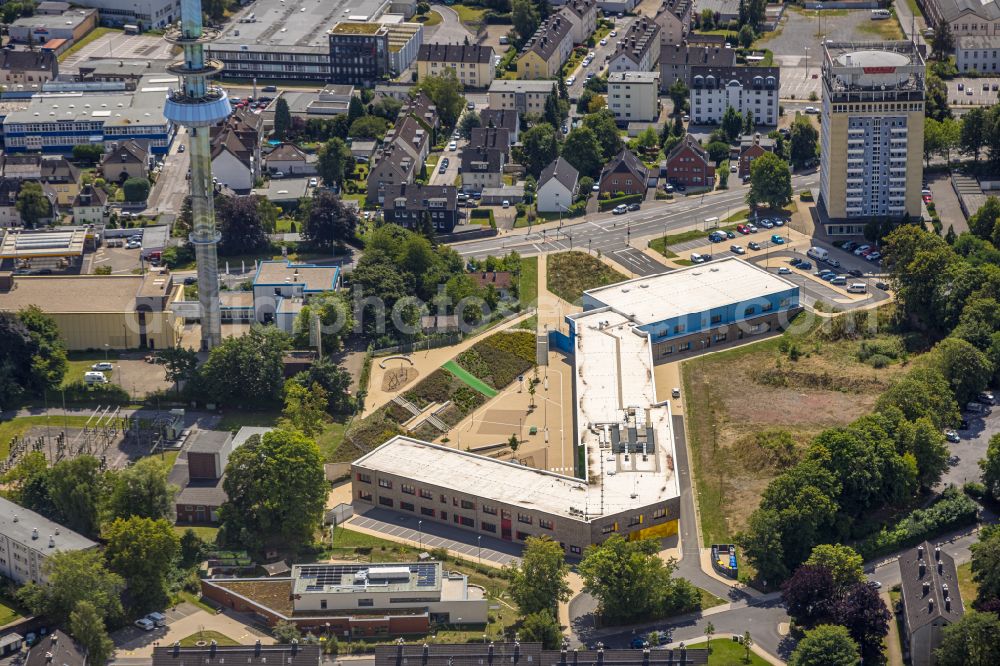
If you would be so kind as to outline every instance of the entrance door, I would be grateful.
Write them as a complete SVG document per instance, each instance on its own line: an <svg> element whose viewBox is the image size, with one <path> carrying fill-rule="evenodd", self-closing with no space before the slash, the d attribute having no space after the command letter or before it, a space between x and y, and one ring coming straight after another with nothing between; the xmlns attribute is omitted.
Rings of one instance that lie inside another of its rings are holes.
<svg viewBox="0 0 1000 666"><path fill-rule="evenodd" d="M501 520L501 535L504 540L511 541L512 539L512 534L511 515L509 511L502 511Z"/></svg>

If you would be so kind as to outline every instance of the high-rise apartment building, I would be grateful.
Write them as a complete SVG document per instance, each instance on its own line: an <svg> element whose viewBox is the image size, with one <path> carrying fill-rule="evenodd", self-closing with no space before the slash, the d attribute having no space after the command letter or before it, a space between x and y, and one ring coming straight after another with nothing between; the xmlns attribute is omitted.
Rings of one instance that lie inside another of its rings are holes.
<svg viewBox="0 0 1000 666"><path fill-rule="evenodd" d="M873 218L919 217L921 212L922 155L924 124L925 84L925 62L911 42L824 43L821 139L820 197L828 218L824 224L829 235L853 235L862 233L866 223Z"/></svg>

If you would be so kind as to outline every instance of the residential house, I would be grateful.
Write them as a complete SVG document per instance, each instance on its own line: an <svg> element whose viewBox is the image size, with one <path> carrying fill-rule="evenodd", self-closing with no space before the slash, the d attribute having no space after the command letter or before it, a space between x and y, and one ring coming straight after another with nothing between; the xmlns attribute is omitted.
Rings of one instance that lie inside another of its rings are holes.
<svg viewBox="0 0 1000 666"><path fill-rule="evenodd" d="M1000 34L994 35L970 35L958 37L955 41L956 68L961 72L967 72L974 71L980 73L988 73L992 76L996 75L1000 61Z"/></svg>
<svg viewBox="0 0 1000 666"><path fill-rule="evenodd" d="M374 160L368 175L366 200L368 204L384 204L386 192L391 186L414 182L417 168L416 163L410 153L402 146L397 143L385 144L375 155Z"/></svg>
<svg viewBox="0 0 1000 666"><path fill-rule="evenodd" d="M662 92L666 92L676 81L680 80L690 88L690 67L695 66L722 67L736 67L736 49L728 48L723 44L705 45L697 44L669 44L661 41L660 69L661 75L660 83Z"/></svg>
<svg viewBox="0 0 1000 666"><path fill-rule="evenodd" d="M83 185L72 204L73 223L79 225L86 224L105 224L108 220L107 195L103 189L95 187L90 183Z"/></svg>
<svg viewBox="0 0 1000 666"><path fill-rule="evenodd" d="M177 524L213 524L218 522L218 509L228 499L223 486L226 467L231 454L252 436L263 436L271 428L242 427L235 435L229 431L207 430L194 430L186 441L169 474L170 482L181 489L174 500Z"/></svg>
<svg viewBox="0 0 1000 666"><path fill-rule="evenodd" d="M440 75L447 69L451 69L465 88L487 88L494 79L496 68L494 62L495 53L493 47L479 44L453 44L432 43L420 45L416 62L419 81L430 75Z"/></svg>
<svg viewBox="0 0 1000 666"><path fill-rule="evenodd" d="M316 164L317 159L315 154L308 154L296 145L289 143L283 143L266 155L266 166L269 171L276 172L281 172L286 175L303 176L314 176L317 172Z"/></svg>
<svg viewBox="0 0 1000 666"><path fill-rule="evenodd" d="M738 177L743 178L750 176L750 170L753 160L769 152L774 152L776 145L776 140L766 136L757 133L753 135L745 135L741 137L739 152Z"/></svg>
<svg viewBox="0 0 1000 666"><path fill-rule="evenodd" d="M87 652L81 645L60 629L55 629L48 634L41 636L35 644L29 647L29 651L24 661L24 666L87 666Z"/></svg>
<svg viewBox="0 0 1000 666"><path fill-rule="evenodd" d="M546 79L558 76L560 69L569 57L573 47L573 24L560 12L551 15L540 24L533 36L526 41L517 58L517 69L518 79Z"/></svg>
<svg viewBox="0 0 1000 666"><path fill-rule="evenodd" d="M649 170L629 149L624 149L604 167L599 179L599 195L604 198L605 194L615 198L619 193L626 194L646 194L649 178Z"/></svg>
<svg viewBox="0 0 1000 666"><path fill-rule="evenodd" d="M683 44L689 33L692 21L693 0L664 0L654 18L661 29L661 39L664 46Z"/></svg>
<svg viewBox="0 0 1000 666"><path fill-rule="evenodd" d="M0 177L0 227L20 226L22 222L20 213L15 206L20 189L21 181L16 179L5 177Z"/></svg>
<svg viewBox="0 0 1000 666"><path fill-rule="evenodd" d="M572 39L575 44L586 44L589 39L596 29L597 13L597 0L569 0L557 12L563 14L572 24Z"/></svg>
<svg viewBox="0 0 1000 666"><path fill-rule="evenodd" d="M4 178L11 179L18 181L29 180L40 180L41 176L41 157L38 153L16 154L7 153L2 156L2 174Z"/></svg>
<svg viewBox="0 0 1000 666"><path fill-rule="evenodd" d="M57 552L88 550L98 547L96 543L81 535L5 498L0 498L0 573L18 586L31 582L41 584L47 583L47 572L43 563Z"/></svg>
<svg viewBox="0 0 1000 666"><path fill-rule="evenodd" d="M752 112L756 124L772 126L777 124L779 112L780 69L776 67L717 67L695 66L691 68L690 104L691 124L719 124L727 108L732 107L745 116L748 112Z"/></svg>
<svg viewBox="0 0 1000 666"><path fill-rule="evenodd" d="M487 128L502 128L508 131L511 146L519 141L520 117L516 111L505 109L491 109L487 108L480 112L481 126Z"/></svg>
<svg viewBox="0 0 1000 666"><path fill-rule="evenodd" d="M56 203L60 206L71 206L80 190L81 170L71 163L64 156L52 156L46 155L41 157L40 168L40 181L54 192L56 196Z"/></svg>
<svg viewBox="0 0 1000 666"><path fill-rule="evenodd" d="M120 143L115 147L111 147L103 156L100 166L101 172L106 180L120 183L131 178L149 178L149 164L150 158L146 144L135 140L128 140Z"/></svg>
<svg viewBox="0 0 1000 666"><path fill-rule="evenodd" d="M460 215L457 204L457 190L454 186L426 185L402 183L390 186L386 192L383 214L385 222L395 224L412 229L421 229L425 219L429 220L436 232L440 234L452 233L459 220Z"/></svg>
<svg viewBox="0 0 1000 666"><path fill-rule="evenodd" d="M661 47L660 38L660 27L652 18L642 17L633 22L627 31L619 36L616 48L610 59L608 71L612 73L627 71L635 71L648 72L659 68L660 52Z"/></svg>
<svg viewBox="0 0 1000 666"><path fill-rule="evenodd" d="M415 163L422 164L426 161L431 149L431 133L423 127L415 117L409 115L405 116L400 115L394 127L387 132L384 138L385 144L395 143L401 145L413 159Z"/></svg>
<svg viewBox="0 0 1000 666"><path fill-rule="evenodd" d="M681 141L677 143L666 158L666 175L668 182L681 184L691 187L714 187L715 170L708 153L691 134L686 134Z"/></svg>
<svg viewBox="0 0 1000 666"><path fill-rule="evenodd" d="M552 93L553 81L495 79L488 92L489 108L493 110L510 110L521 114L530 113L543 114L546 99Z"/></svg>
<svg viewBox="0 0 1000 666"><path fill-rule="evenodd" d="M248 192L254 185L256 173L252 150L243 143L235 131L229 128L224 128L212 137L211 151L212 173L215 180L238 193Z"/></svg>
<svg viewBox="0 0 1000 666"><path fill-rule="evenodd" d="M655 122L660 116L659 89L659 73L655 71L624 71L611 73L608 77L607 105L618 123L637 122Z"/></svg>
<svg viewBox="0 0 1000 666"><path fill-rule="evenodd" d="M54 52L45 49L23 50L1 49L0 54L0 79L6 85L26 85L39 84L56 78L59 73L57 56Z"/></svg>
<svg viewBox="0 0 1000 666"><path fill-rule="evenodd" d="M507 161L509 150L509 134L505 129L475 128L469 143L463 150L461 156L462 189L467 192L481 192L487 188L500 188L503 184L503 169Z"/></svg>
<svg viewBox="0 0 1000 666"><path fill-rule="evenodd" d="M543 169L538 179L536 191L536 205L538 212L551 213L563 213L573 204L578 185L579 173L572 165L560 156Z"/></svg>
<svg viewBox="0 0 1000 666"><path fill-rule="evenodd" d="M286 666L320 666L322 651L318 644L301 644L297 643L265 645L258 639L254 645L224 646L211 644L202 646L182 647L176 642L172 645L157 645L153 650L151 666L189 666L196 663L202 666L220 666L239 663L245 666L272 666L277 663Z"/></svg>
<svg viewBox="0 0 1000 666"><path fill-rule="evenodd" d="M940 645L942 634L946 627L960 620L964 613L957 570L953 557L938 547L926 541L907 551L898 559L901 578L901 598L903 625L901 633L904 644L908 649L911 665L916 666L931 666L936 663L935 651Z"/></svg>
<svg viewBox="0 0 1000 666"><path fill-rule="evenodd" d="M468 275L479 289L486 289L493 288L496 292L500 300L508 300L513 296L514 276L510 271L477 271Z"/></svg>

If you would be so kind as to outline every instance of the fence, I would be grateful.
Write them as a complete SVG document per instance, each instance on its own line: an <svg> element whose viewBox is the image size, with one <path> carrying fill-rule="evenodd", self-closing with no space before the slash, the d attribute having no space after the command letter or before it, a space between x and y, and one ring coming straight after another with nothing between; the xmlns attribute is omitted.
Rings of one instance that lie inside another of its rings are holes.
<svg viewBox="0 0 1000 666"><path fill-rule="evenodd" d="M500 319L489 322L466 333L460 331L433 335L420 340L390 347L372 350L372 354L377 357L400 353L411 353L415 351L434 349L455 344L468 337L474 336L486 330L494 328L523 315L530 315L535 313L535 308L528 309L512 313Z"/></svg>

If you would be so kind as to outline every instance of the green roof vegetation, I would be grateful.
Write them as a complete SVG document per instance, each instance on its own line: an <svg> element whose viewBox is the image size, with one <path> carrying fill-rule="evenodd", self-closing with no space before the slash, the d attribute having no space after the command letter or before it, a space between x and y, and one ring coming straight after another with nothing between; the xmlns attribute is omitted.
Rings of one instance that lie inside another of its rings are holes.
<svg viewBox="0 0 1000 666"><path fill-rule="evenodd" d="M340 22L331 29L331 33L340 34L376 34L382 26L381 24L373 23L349 22Z"/></svg>

